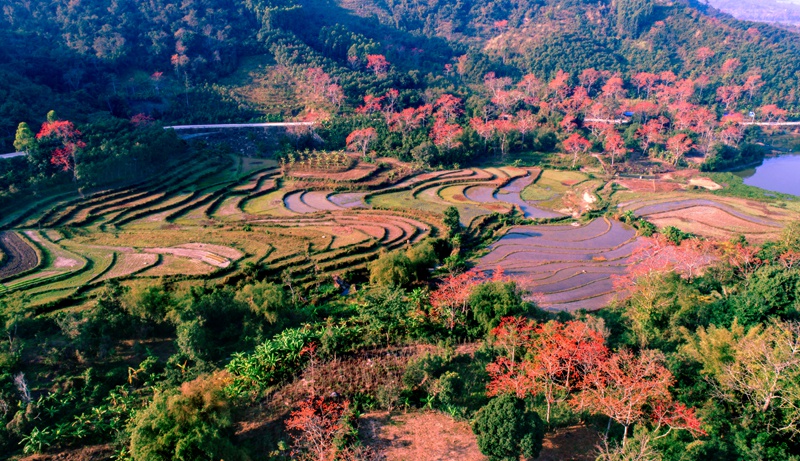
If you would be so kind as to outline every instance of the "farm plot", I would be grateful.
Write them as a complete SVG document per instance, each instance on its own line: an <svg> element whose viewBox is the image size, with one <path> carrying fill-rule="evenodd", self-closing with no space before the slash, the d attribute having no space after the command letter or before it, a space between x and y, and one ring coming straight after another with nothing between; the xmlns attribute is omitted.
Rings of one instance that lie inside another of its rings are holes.
<svg viewBox="0 0 800 461"><path fill-rule="evenodd" d="M29 230L24 232L25 236L31 240L39 249L43 257L43 262L38 270L29 275L14 279L7 280L4 284L8 290L17 290L28 289L45 284L53 283L82 274L93 267L90 260L68 250L46 239L43 234L36 231Z"/></svg>
<svg viewBox="0 0 800 461"><path fill-rule="evenodd" d="M194 244L196 245L188 244L175 247L163 248L147 248L143 250L147 253L151 253L174 256L199 261L208 265L220 268L227 268L232 264L232 260L218 253L224 253L229 255L236 254L239 258L243 255L230 248L225 248L215 245Z"/></svg>
<svg viewBox="0 0 800 461"><path fill-rule="evenodd" d="M729 239L742 234L751 241L758 242L775 238L780 234L786 216L781 212L748 207L746 203L737 202L725 203L721 201L702 198L667 199L660 201L621 203L620 208L626 210L633 210L636 215L645 217L658 227L674 226L684 231L707 237Z"/></svg>
<svg viewBox="0 0 800 461"><path fill-rule="evenodd" d="M133 275L143 271L157 264L160 259L160 255L147 253L120 253L116 258L115 264L104 274L97 281L103 281Z"/></svg>
<svg viewBox="0 0 800 461"><path fill-rule="evenodd" d="M570 171L545 170L536 182L526 187L521 193L521 198L526 201L540 202L553 200L573 187L587 180L587 176L582 173Z"/></svg>
<svg viewBox="0 0 800 461"><path fill-rule="evenodd" d="M629 258L637 244L634 231L621 223L598 218L585 226L527 226L514 228L491 247L491 251L480 260L478 268L489 271L502 268L507 276L513 277L525 289L535 296L543 307L556 310L598 309L607 305L616 295L613 284L613 276L624 274Z"/></svg>
<svg viewBox="0 0 800 461"><path fill-rule="evenodd" d="M36 251L15 232L2 232L0 235L0 248L6 256L0 267L0 280L6 279L27 271L34 269L40 262Z"/></svg>

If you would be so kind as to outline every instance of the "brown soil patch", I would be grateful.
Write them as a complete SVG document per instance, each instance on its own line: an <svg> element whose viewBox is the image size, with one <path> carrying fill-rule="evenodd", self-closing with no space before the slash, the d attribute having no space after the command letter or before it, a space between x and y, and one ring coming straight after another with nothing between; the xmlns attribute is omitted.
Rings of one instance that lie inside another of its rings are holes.
<svg viewBox="0 0 800 461"><path fill-rule="evenodd" d="M682 190L683 186L677 183L657 180L624 179L626 180L615 180L616 183L632 191L639 192L670 192Z"/></svg>
<svg viewBox="0 0 800 461"><path fill-rule="evenodd" d="M457 421L444 414L436 412L411 413L392 416L385 412L366 413L359 422L361 437L365 444L383 453L388 461L448 461L452 460L467 461L482 461L488 459L480 453L475 436L467 422Z"/></svg>
<svg viewBox="0 0 800 461"><path fill-rule="evenodd" d="M142 276L149 277L155 277L171 275L203 275L213 272L213 267L201 261L193 259L188 259L171 255L172 254L164 254L161 261L158 265L152 267L141 273Z"/></svg>
<svg viewBox="0 0 800 461"><path fill-rule="evenodd" d="M231 261L224 257L210 251L199 249L175 247L168 248L147 248L143 251L150 253L167 254L199 261L216 267L223 268L230 266ZM234 251L236 250L229 249L229 251Z"/></svg>
<svg viewBox="0 0 800 461"><path fill-rule="evenodd" d="M573 426L573 427L558 429L554 432L547 435L543 442L543 449L536 461L594 461L597 455L595 447L601 442L601 437L598 432L585 426Z"/></svg>
<svg viewBox="0 0 800 461"><path fill-rule="evenodd" d="M483 203L479 206L488 210L503 213L508 213L513 207L506 204L500 203Z"/></svg>
<svg viewBox="0 0 800 461"><path fill-rule="evenodd" d="M345 171L339 171L335 172L329 171L300 170L291 172L289 176L299 179L322 179L335 181L339 182L344 181L359 181L374 173L378 167L372 164L360 163L350 169Z"/></svg>
<svg viewBox="0 0 800 461"><path fill-rule="evenodd" d="M56 258L53 264L54 268L72 268L80 265L80 262L73 259L65 258L60 256Z"/></svg>
<svg viewBox="0 0 800 461"><path fill-rule="evenodd" d="M689 180L689 184L695 186L701 187L713 191L720 190L723 188L720 185L708 178L699 177L697 178L693 178Z"/></svg>
<svg viewBox="0 0 800 461"><path fill-rule="evenodd" d="M105 280L113 278L121 277L135 273L144 270L158 262L158 255L154 254L138 253L123 253L118 255L115 263L111 270L103 276L100 280Z"/></svg>
<svg viewBox="0 0 800 461"><path fill-rule="evenodd" d="M680 179L686 179L691 178L696 176L701 172L697 169L682 169L684 170L679 170L668 173L661 176L661 179L667 180Z"/></svg>
<svg viewBox="0 0 800 461"><path fill-rule="evenodd" d="M202 250L216 254L232 260L237 260L245 256L239 251L227 246L218 245L202 243L188 243L179 245L176 247L183 248Z"/></svg>
<svg viewBox="0 0 800 461"><path fill-rule="evenodd" d="M775 228L755 223L739 217L730 214L716 207L704 206L698 206L670 212L654 214L647 218L655 220L666 219L677 219L697 222L707 226L721 229L732 232L749 234L750 233L767 233L776 232Z"/></svg>
<svg viewBox="0 0 800 461"><path fill-rule="evenodd" d="M34 268L39 264L38 257L34 249L18 235L13 232L4 232L0 234L0 249L6 256L0 264L0 279L6 278Z"/></svg>
<svg viewBox="0 0 800 461"><path fill-rule="evenodd" d="M110 445L99 445L95 446L84 447L76 450L72 450L51 454L39 454L19 459L21 461L95 461L108 460L112 459L114 452Z"/></svg>
<svg viewBox="0 0 800 461"><path fill-rule="evenodd" d="M453 200L455 201L462 202L468 202L468 199L462 194L457 194L453 196Z"/></svg>

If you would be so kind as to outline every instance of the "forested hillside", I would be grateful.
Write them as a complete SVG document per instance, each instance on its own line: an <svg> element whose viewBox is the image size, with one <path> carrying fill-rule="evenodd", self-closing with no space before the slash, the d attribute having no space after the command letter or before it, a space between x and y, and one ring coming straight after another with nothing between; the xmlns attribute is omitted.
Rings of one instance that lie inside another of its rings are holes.
<svg viewBox="0 0 800 461"><path fill-rule="evenodd" d="M138 2L127 0L111 2L29 2L9 0L4 7L2 40L3 104L0 108L0 146L10 150L15 127L20 121L41 122L42 115L51 109L82 122L93 112L109 112L119 117L144 112L171 120L195 120L200 109L213 104L215 111L204 111L205 119L243 119L263 117L260 107L245 108L230 100L228 91L214 84L237 68L241 56L272 55L279 64L314 64L341 79L349 103L356 104L365 92L375 94L390 87L415 89L446 88L459 83L479 83L488 71L515 78L531 72L541 79L551 79L559 69L574 76L586 68L622 73L625 78L642 71L655 72L671 71L680 77L714 76L725 61L736 57L742 64L737 73L760 72L766 85L756 99L793 109L798 102L793 82L800 64L800 43L792 33L767 25L755 25L705 14L705 6L686 1L622 0L613 3L603 0L529 0L481 2L397 2L313 0ZM356 71L364 68L368 54L383 54L394 67L393 81L371 89ZM698 57L699 49L711 49L712 56ZM457 80L446 79L448 71L458 75Z"/></svg>

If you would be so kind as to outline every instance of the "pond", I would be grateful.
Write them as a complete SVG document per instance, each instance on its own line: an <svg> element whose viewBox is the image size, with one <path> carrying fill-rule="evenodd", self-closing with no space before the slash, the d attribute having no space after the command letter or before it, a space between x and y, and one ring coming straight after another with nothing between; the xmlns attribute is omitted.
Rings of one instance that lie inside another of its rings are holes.
<svg viewBox="0 0 800 461"><path fill-rule="evenodd" d="M735 174L743 178L745 184L758 187L767 190L800 196L800 155L782 155L782 156L766 158L760 166L735 172Z"/></svg>

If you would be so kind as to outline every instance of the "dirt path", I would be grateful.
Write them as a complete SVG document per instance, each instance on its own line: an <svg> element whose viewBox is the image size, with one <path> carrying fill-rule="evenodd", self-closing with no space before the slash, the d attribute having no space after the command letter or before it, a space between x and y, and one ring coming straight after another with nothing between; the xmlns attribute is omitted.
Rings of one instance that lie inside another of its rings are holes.
<svg viewBox="0 0 800 461"><path fill-rule="evenodd" d="M7 278L36 267L39 263L37 255L33 248L23 240L15 232L2 232L0 235L0 250L5 253L7 258L0 265L0 280Z"/></svg>

